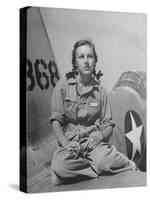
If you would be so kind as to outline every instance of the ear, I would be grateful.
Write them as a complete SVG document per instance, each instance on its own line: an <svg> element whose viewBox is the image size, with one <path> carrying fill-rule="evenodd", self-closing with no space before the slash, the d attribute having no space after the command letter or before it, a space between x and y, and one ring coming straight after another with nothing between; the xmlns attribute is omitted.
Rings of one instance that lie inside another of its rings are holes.
<svg viewBox="0 0 150 200"><path fill-rule="evenodd" d="M78 68L75 64L73 67L73 71L75 72L78 71Z"/></svg>

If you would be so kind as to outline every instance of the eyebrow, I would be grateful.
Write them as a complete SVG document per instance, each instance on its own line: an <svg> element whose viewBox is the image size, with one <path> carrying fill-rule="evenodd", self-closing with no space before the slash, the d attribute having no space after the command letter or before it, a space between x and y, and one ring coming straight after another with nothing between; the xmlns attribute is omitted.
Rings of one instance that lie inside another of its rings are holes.
<svg viewBox="0 0 150 200"><path fill-rule="evenodd" d="M78 55L80 56L81 55L86 55L83 53L79 53ZM87 53L89 54L85 54L88 55L94 55L94 53Z"/></svg>

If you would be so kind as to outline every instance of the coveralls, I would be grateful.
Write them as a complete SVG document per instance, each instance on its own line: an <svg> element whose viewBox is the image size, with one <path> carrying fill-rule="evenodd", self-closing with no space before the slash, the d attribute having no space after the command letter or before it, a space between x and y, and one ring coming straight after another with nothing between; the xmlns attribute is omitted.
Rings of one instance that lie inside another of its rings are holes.
<svg viewBox="0 0 150 200"><path fill-rule="evenodd" d="M114 126L114 123L112 119L108 96L106 91L99 81L93 77L89 84L85 88L79 81L78 75L76 78L69 78L68 80L65 78L59 80L54 90L51 105L51 122L54 120L58 120L62 126L63 131L66 136L70 141L74 140L79 142L83 147L88 137L92 137L92 132L99 129L99 133L103 133L104 129L109 126ZM133 169L133 162L128 159L125 155L117 151L116 147L106 142L102 142L89 152L84 151L80 152L70 152L65 148L61 146L58 141L58 147L55 152L53 156L51 168L52 182L56 184L60 183L67 178L76 177L80 175L84 175L93 178L97 177L105 172L116 173L123 171L129 170Z"/></svg>

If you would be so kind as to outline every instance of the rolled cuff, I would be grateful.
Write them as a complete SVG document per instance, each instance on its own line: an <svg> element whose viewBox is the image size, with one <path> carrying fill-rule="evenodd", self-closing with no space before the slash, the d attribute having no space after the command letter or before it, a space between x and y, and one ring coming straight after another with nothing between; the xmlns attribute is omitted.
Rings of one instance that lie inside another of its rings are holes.
<svg viewBox="0 0 150 200"><path fill-rule="evenodd" d="M60 122L62 124L64 122L63 115L57 112L52 112L51 116L50 117L50 121L52 124L52 121L56 120Z"/></svg>
<svg viewBox="0 0 150 200"><path fill-rule="evenodd" d="M112 119L102 122L96 121L95 125L96 125L99 130L102 131L107 127L111 126L114 127L115 125L114 121Z"/></svg>

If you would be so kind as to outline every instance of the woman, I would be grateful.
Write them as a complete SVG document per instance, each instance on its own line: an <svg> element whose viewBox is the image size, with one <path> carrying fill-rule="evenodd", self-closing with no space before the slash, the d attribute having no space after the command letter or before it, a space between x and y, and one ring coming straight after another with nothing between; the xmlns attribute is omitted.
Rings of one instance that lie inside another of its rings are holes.
<svg viewBox="0 0 150 200"><path fill-rule="evenodd" d="M116 150L116 148L108 143L110 137L111 137L114 124L111 114L108 97L106 91L101 84L99 80L99 75L96 75L95 66L96 68L97 56L94 44L89 40L81 40L74 44L74 48L72 54L72 63L73 67L72 72L68 73L65 78L61 79L57 84L54 90L53 95L51 109L52 107L51 123L58 142L58 147L53 157L51 169L52 175L52 180L53 184L60 184L68 178L78 177L78 176L82 175L93 178L97 177L103 173L107 172L112 173L116 173L127 170L135 170L136 166L134 162L130 160L124 155Z"/></svg>

